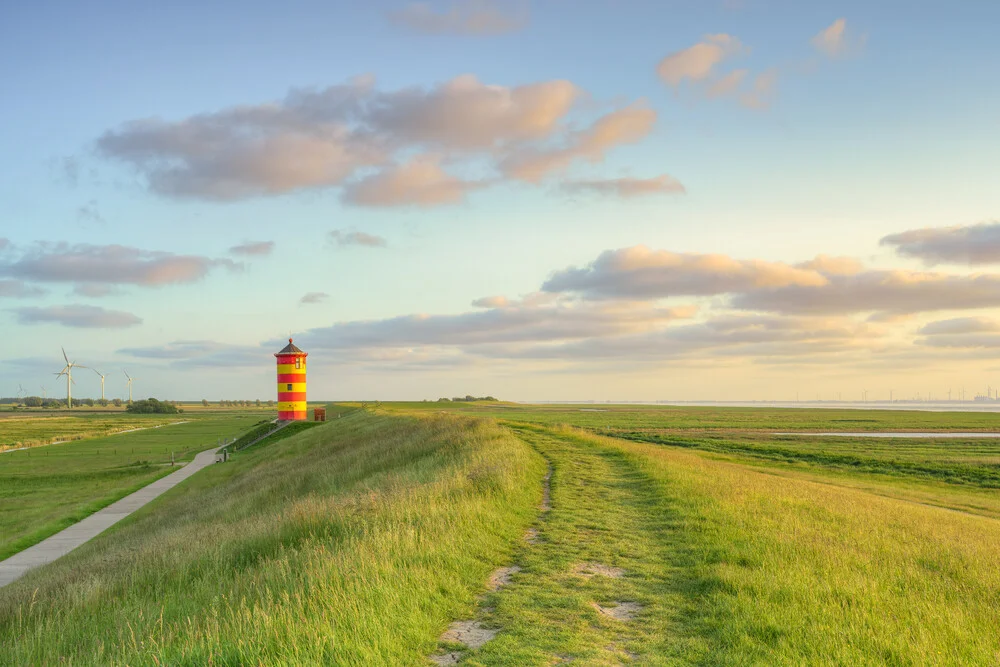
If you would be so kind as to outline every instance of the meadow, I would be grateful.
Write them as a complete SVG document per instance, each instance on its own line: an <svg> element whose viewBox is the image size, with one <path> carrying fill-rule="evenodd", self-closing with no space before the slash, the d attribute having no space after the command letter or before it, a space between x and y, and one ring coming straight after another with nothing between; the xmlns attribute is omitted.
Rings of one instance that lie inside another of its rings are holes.
<svg viewBox="0 0 1000 667"><path fill-rule="evenodd" d="M120 432L181 421L185 419L182 415L129 415L120 410L113 412L103 410L99 412L65 411L49 413L25 410L0 414L0 452L8 450L108 435Z"/></svg>
<svg viewBox="0 0 1000 667"><path fill-rule="evenodd" d="M66 557L0 591L0 664L424 664L515 665L612 665L995 664L1000 657L995 610L1000 607L1000 502L988 471L997 465L994 441L891 440L776 436L783 430L861 430L860 423L888 430L989 430L992 415L809 410L732 410L620 406L598 414L566 406L385 404L236 452L230 463L210 467ZM455 641L455 627L482 632L489 641L471 648Z"/></svg>
<svg viewBox="0 0 1000 667"><path fill-rule="evenodd" d="M0 559L22 550L172 471L171 462L181 463L216 444L220 438L237 436L262 418L257 414L229 413L202 417L182 423L184 415L168 415L174 419L167 421L157 416L128 416L127 425L142 430L0 453ZM62 417L48 417L61 422Z"/></svg>

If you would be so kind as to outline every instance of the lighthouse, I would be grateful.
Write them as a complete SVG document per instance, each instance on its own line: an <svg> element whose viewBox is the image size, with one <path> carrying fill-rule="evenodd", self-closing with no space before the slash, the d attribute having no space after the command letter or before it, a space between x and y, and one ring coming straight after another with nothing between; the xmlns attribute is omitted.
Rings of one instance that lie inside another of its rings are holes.
<svg viewBox="0 0 1000 667"><path fill-rule="evenodd" d="M308 354L293 344L293 338L288 338L288 345L275 355L277 364L278 420L307 420L306 385L306 358Z"/></svg>

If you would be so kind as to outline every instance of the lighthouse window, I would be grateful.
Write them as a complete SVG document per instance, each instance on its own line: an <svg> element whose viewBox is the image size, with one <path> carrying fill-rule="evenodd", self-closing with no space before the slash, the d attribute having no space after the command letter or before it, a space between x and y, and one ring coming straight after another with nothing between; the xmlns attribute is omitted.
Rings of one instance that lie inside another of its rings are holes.
<svg viewBox="0 0 1000 667"><path fill-rule="evenodd" d="M300 369L301 367L301 360L300 358L296 358L295 361L295 367L296 369Z"/></svg>
<svg viewBox="0 0 1000 667"><path fill-rule="evenodd" d="M287 391L292 391L292 384L288 383L290 384L287 384Z"/></svg>

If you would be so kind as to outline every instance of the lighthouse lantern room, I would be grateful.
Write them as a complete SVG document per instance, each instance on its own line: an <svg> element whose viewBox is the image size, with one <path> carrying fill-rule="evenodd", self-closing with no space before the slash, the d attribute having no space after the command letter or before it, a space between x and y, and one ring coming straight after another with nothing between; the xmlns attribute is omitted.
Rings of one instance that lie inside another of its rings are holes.
<svg viewBox="0 0 1000 667"><path fill-rule="evenodd" d="M277 363L278 420L307 420L306 383L306 358L308 354L293 344L293 339L289 338L288 345L275 355Z"/></svg>

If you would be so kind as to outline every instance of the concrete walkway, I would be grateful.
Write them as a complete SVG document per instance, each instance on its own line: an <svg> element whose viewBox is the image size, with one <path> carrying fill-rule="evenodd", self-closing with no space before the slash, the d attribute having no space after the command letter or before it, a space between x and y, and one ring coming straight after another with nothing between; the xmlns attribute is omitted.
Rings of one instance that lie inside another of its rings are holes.
<svg viewBox="0 0 1000 667"><path fill-rule="evenodd" d="M0 588L18 579L29 570L53 561L70 552L202 469L214 463L216 448L196 454L194 460L175 472L158 480L38 543L0 562Z"/></svg>

